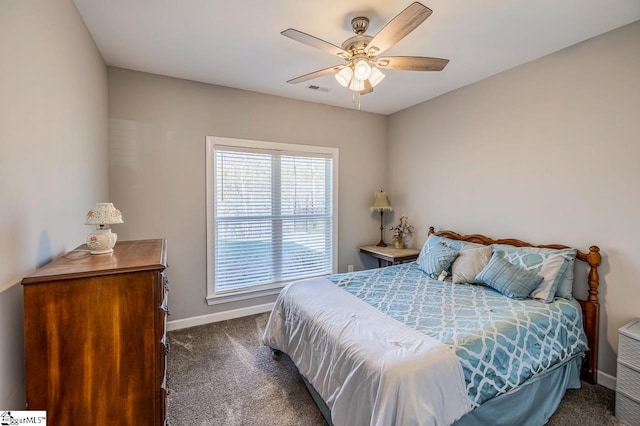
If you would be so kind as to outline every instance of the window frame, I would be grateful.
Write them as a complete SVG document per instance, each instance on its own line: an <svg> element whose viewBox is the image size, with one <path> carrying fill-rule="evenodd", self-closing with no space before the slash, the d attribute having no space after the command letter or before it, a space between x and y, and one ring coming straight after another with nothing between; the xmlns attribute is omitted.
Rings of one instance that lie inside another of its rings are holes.
<svg viewBox="0 0 640 426"><path fill-rule="evenodd" d="M215 293L215 207L216 187L215 183L216 169L215 155L216 147L224 147L276 151L294 154L320 154L330 157L332 161L332 222L333 226L331 234L332 240L332 274L337 273L338 261L338 188L339 148L319 146L241 139L213 136L206 136L206 143L206 258L207 266L206 300L209 305L224 303L271 295L278 294L283 287L291 281L287 281L258 286L254 286L231 292Z"/></svg>

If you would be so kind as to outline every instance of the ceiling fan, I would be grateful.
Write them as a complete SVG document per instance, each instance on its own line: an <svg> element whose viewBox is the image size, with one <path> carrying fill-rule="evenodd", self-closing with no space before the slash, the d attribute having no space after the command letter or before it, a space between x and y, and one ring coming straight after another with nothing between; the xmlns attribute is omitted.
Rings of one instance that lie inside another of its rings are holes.
<svg viewBox="0 0 640 426"><path fill-rule="evenodd" d="M284 36L342 58L346 63L313 72L287 81L292 84L300 83L335 72L335 77L339 84L363 95L372 92L374 87L386 76L378 69L387 69L421 71L441 71L450 60L437 58L409 56L390 56L380 57L379 55L397 43L414 30L431 15L432 10L418 2L414 2L390 21L374 36L365 35L370 19L361 16L352 19L351 26L356 35L345 40L340 47L318 38L291 28L281 32Z"/></svg>

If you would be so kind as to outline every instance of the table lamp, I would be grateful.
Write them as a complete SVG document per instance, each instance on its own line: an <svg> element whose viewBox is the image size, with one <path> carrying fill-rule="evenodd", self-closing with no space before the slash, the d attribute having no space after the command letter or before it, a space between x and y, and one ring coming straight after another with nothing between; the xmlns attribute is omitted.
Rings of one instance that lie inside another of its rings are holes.
<svg viewBox="0 0 640 426"><path fill-rule="evenodd" d="M379 211L380 215L380 231L381 237L380 242L375 246L382 247L386 247L387 245L383 239L383 215L384 211L392 211L393 209L389 201L387 194L382 190L375 193L374 196L374 202L370 209L372 211Z"/></svg>
<svg viewBox="0 0 640 426"><path fill-rule="evenodd" d="M94 208L87 213L87 219L84 225L96 225L96 229L87 237L87 244L91 254L107 254L113 252L113 248L117 240L117 234L111 232L110 225L123 223L122 215L120 211L114 207L112 203L97 203Z"/></svg>

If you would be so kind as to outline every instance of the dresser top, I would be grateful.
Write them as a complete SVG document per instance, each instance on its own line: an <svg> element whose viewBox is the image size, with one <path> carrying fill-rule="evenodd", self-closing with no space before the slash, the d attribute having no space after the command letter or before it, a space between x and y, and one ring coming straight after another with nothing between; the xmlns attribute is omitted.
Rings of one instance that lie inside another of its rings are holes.
<svg viewBox="0 0 640 426"><path fill-rule="evenodd" d="M620 328L619 331L620 333L625 335L636 340L640 340L640 319L635 319Z"/></svg>
<svg viewBox="0 0 640 426"><path fill-rule="evenodd" d="M125 241L116 243L113 253L109 254L91 255L88 247L84 244L54 260L33 272L22 280L22 284L25 285L47 281L62 280L125 272L151 270L163 270L167 267L166 256L166 240L162 239L149 240Z"/></svg>

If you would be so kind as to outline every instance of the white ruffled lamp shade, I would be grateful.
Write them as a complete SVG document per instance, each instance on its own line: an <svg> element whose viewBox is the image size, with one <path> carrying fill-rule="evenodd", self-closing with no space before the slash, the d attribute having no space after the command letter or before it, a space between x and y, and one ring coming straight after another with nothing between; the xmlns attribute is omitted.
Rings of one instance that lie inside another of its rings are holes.
<svg viewBox="0 0 640 426"><path fill-rule="evenodd" d="M105 254L112 253L117 239L117 234L111 232L110 225L123 223L122 215L120 211L114 207L112 203L97 203L94 208L87 213L87 219L84 225L95 225L96 229L87 237L87 246L89 247L91 254Z"/></svg>

